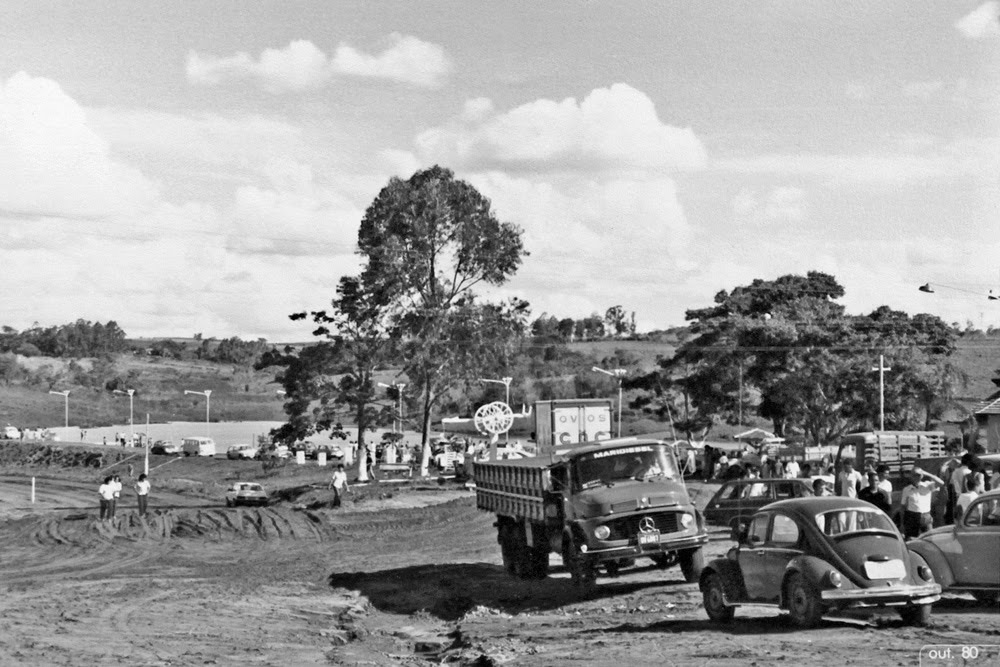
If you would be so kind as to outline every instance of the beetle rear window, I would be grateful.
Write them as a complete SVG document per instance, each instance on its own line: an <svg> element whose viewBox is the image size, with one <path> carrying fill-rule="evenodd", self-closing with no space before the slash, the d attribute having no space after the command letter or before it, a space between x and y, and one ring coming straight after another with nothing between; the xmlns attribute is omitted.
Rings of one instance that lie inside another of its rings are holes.
<svg viewBox="0 0 1000 667"><path fill-rule="evenodd" d="M836 536L859 532L874 531L896 533L895 528L888 516L879 510L853 509L844 509L821 513L816 516L817 525L824 534L830 536Z"/></svg>

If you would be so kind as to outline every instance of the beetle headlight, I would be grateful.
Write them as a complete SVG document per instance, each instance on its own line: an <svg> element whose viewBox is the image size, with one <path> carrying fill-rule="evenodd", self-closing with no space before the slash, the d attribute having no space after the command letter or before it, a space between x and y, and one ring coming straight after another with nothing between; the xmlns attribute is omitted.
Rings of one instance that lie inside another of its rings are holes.
<svg viewBox="0 0 1000 667"><path fill-rule="evenodd" d="M597 539L601 540L605 540L609 537L611 533L610 528L606 525L598 525L594 530L594 535Z"/></svg>
<svg viewBox="0 0 1000 667"><path fill-rule="evenodd" d="M694 520L691 514L683 513L680 518L681 525L685 528L690 527Z"/></svg>
<svg viewBox="0 0 1000 667"><path fill-rule="evenodd" d="M926 581L933 581L933 573L929 567L925 565L920 565L917 569L919 576Z"/></svg>
<svg viewBox="0 0 1000 667"><path fill-rule="evenodd" d="M827 574L827 581L831 587L839 588L842 584L842 576L838 571L834 570L830 570Z"/></svg>

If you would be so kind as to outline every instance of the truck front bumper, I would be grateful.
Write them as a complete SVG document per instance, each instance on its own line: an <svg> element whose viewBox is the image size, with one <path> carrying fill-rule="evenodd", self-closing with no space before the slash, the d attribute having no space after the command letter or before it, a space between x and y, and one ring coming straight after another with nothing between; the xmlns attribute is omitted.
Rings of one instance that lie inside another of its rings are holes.
<svg viewBox="0 0 1000 667"><path fill-rule="evenodd" d="M589 560L598 562L623 558L631 558L648 557L670 552L701 547L708 542L708 534L697 534L678 538L663 535L658 545L645 545L631 544L600 548L588 548L584 552L581 548L581 555Z"/></svg>

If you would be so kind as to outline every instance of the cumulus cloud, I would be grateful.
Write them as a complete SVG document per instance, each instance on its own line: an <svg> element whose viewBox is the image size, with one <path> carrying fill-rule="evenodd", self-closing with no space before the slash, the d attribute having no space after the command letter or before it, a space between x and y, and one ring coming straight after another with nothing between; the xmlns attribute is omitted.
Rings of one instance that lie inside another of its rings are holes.
<svg viewBox="0 0 1000 667"><path fill-rule="evenodd" d="M766 224L780 222L796 222L802 220L805 214L805 193L801 188L790 186L780 186L772 189L765 197L761 198L754 190L747 188L742 189L733 200L733 211L737 220L754 224Z"/></svg>
<svg viewBox="0 0 1000 667"><path fill-rule="evenodd" d="M138 171L118 161L112 154L106 141L90 127L83 109L53 81L19 72L0 84L0 213L95 218L140 210L157 197L156 188Z"/></svg>
<svg viewBox="0 0 1000 667"><path fill-rule="evenodd" d="M452 63L442 47L410 36L393 33L388 38L389 46L377 55L368 54L346 44L339 45L332 58L308 40L294 40L284 49L265 49L257 60L244 51L228 57L204 56L192 51L187 58L186 71L189 82L200 85L215 85L236 80L251 80L271 93L294 92L321 88L337 75L387 79L419 86L432 87L440 85L452 69Z"/></svg>
<svg viewBox="0 0 1000 667"><path fill-rule="evenodd" d="M377 55L366 54L350 46L342 44L336 49L332 62L332 69L340 74L362 77L381 78L428 87L440 86L452 69L452 63L444 50L441 46L421 40L415 37L394 33L389 36L389 46L381 53Z"/></svg>
<svg viewBox="0 0 1000 667"><path fill-rule="evenodd" d="M1000 36L1000 2L991 0L982 4L970 13L957 21L954 26L967 38L976 40Z"/></svg>
<svg viewBox="0 0 1000 667"><path fill-rule="evenodd" d="M478 99L467 102L461 114L445 125L422 132L416 139L417 151L426 161L439 162L472 170L506 169L511 170L574 170L593 171L650 170L665 171L701 169L706 163L705 148L691 129L674 127L659 121L653 101L642 92L625 84L615 84L608 88L595 89L581 101L571 98L558 101L540 99L504 112L496 112L488 99Z"/></svg>

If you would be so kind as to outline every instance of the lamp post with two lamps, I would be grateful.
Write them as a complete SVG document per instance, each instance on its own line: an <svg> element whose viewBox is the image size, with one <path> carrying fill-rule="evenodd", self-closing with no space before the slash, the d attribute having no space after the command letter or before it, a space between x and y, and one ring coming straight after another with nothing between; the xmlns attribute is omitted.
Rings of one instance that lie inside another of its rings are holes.
<svg viewBox="0 0 1000 667"><path fill-rule="evenodd" d="M622 389L623 379L627 372L624 368L617 368L610 370L603 369L599 367L593 366L592 370L609 376L617 379L618 385L618 418L617 437L621 438L622 402Z"/></svg>
<svg viewBox="0 0 1000 667"><path fill-rule="evenodd" d="M210 435L209 428L210 402L211 390L200 391L188 390L184 390L185 395L189 394L202 395L206 397L206 436Z"/></svg>
<svg viewBox="0 0 1000 667"><path fill-rule="evenodd" d="M128 389L127 391L115 389L113 393L118 394L128 395L130 400L130 417L129 421L130 425L130 431L131 443L134 445L135 440L134 435L134 397L135 389Z"/></svg>
<svg viewBox="0 0 1000 667"><path fill-rule="evenodd" d="M63 396L65 400L65 415L64 426L68 429L68 397L70 393L70 390L66 390L62 391L49 391L49 394L58 395Z"/></svg>

